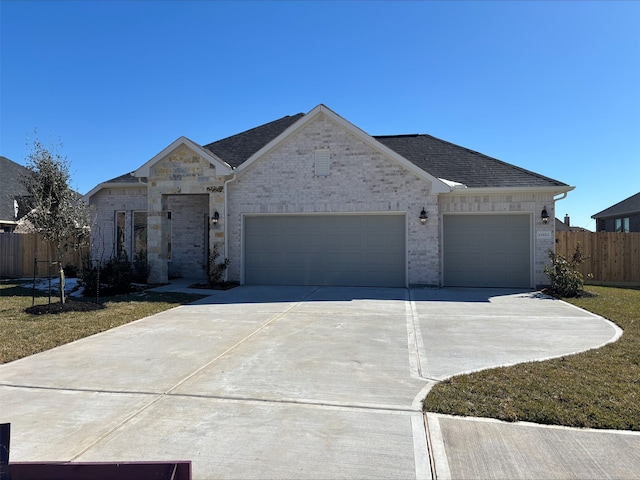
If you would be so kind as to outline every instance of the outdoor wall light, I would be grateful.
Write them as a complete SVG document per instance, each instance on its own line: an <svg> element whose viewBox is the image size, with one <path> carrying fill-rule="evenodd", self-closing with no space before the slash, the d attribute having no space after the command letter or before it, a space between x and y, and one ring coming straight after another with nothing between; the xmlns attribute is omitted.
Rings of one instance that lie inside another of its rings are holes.
<svg viewBox="0 0 640 480"><path fill-rule="evenodd" d="M419 218L422 225L426 224L428 217L426 212L424 208L421 210Z"/></svg>
<svg viewBox="0 0 640 480"><path fill-rule="evenodd" d="M211 222L213 225L217 225L219 221L220 216L216 209L213 214L211 218Z"/></svg>
<svg viewBox="0 0 640 480"><path fill-rule="evenodd" d="M549 216L545 205L541 213L541 217L543 224L547 224L549 221Z"/></svg>

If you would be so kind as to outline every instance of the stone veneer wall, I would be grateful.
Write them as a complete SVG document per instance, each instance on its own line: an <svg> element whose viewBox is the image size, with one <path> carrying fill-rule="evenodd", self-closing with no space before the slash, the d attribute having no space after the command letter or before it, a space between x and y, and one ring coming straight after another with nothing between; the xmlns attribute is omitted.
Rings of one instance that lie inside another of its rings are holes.
<svg viewBox="0 0 640 480"><path fill-rule="evenodd" d="M487 214L494 213L498 214L511 213L530 213L533 219L532 238L532 244L534 248L533 273L534 286L546 285L550 282L544 272L545 264L549 263L548 256L549 249L555 250L555 227L554 223L555 213L553 195L547 194L537 194L475 195L467 190L462 192L440 195L439 202L440 214L457 213L483 213ZM541 212L545 206L549 215L549 220L548 224L543 224L541 218Z"/></svg>
<svg viewBox="0 0 640 480"><path fill-rule="evenodd" d="M439 268L438 217L437 196L431 194L431 184L404 168L394 160L388 158L324 115L320 115L284 143L258 160L229 184L228 198L229 206L228 255L230 260L229 279L241 280L241 253L242 222L244 214L345 213L407 213L407 249L408 283L438 285L440 275ZM330 149L330 176L315 176L314 153L316 149ZM426 225L422 225L418 218L423 207L428 211L429 219Z"/></svg>
<svg viewBox="0 0 640 480"><path fill-rule="evenodd" d="M216 210L220 213L220 221L216 227L210 227L209 240L211 248L214 242L223 243L225 223L224 198L223 189L224 177L216 176L216 167L184 145L181 145L163 159L155 163L150 169L148 181L148 259L151 269L150 282L166 282L169 274L169 254L167 248L169 226L167 212L169 208L168 195L197 195L204 194L208 195L208 217ZM183 271L176 263L172 261L172 269ZM173 234L179 233L174 230Z"/></svg>

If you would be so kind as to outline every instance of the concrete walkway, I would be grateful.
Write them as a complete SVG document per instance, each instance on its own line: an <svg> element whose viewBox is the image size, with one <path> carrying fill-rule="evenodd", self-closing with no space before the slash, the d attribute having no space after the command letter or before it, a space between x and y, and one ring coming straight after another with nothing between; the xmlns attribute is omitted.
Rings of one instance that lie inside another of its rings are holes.
<svg viewBox="0 0 640 480"><path fill-rule="evenodd" d="M530 478L535 477L576 478L571 458L581 459L575 452L562 458L569 464L556 472L548 459L534 456L520 463L521 453L508 451L528 439L538 446L540 436L525 433L522 426L492 422L489 429L477 420L428 415L428 438L420 402L434 382L456 373L570 353L604 344L620 334L611 323L567 304L531 293L499 290L414 290L374 288L241 287L227 291L211 291L212 295L192 305L184 306L0 367L0 423L12 422L11 461L81 461L192 460L194 478L431 478L434 470L439 478ZM626 455L635 472L640 471L640 460L625 453L640 440L639 435L598 432L599 449L614 458ZM624 478L624 471L600 463L591 472ZM576 431L557 444L570 445L574 437L583 442L585 431ZM495 440L495 429L501 432L503 444ZM510 441L520 435L524 440L519 444ZM184 284L163 289L189 287Z"/></svg>

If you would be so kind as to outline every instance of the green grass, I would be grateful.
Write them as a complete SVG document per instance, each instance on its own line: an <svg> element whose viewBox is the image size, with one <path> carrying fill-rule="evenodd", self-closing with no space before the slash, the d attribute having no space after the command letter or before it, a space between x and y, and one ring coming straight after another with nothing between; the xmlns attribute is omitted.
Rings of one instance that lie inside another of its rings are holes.
<svg viewBox="0 0 640 480"><path fill-rule="evenodd" d="M203 296L177 293L157 293L145 291L137 293L104 298L100 299L104 308L91 311L72 311L56 314L31 315L25 311L32 303L32 290L22 287L19 282L3 280L0 283L0 363L5 363L95 334L168 309L197 300ZM35 300L36 305L48 304L48 297L40 292L36 292L37 296ZM52 297L52 302L58 300ZM92 300L81 300L85 302Z"/></svg>
<svg viewBox="0 0 640 480"><path fill-rule="evenodd" d="M598 349L542 362L532 362L453 377L436 385L427 396L423 404L425 411L457 415L495 418L508 421L528 421L536 423L607 429L640 430L640 290L589 286L584 289L595 296L582 298L564 299L568 302L609 319L625 330L622 337L616 342Z"/></svg>

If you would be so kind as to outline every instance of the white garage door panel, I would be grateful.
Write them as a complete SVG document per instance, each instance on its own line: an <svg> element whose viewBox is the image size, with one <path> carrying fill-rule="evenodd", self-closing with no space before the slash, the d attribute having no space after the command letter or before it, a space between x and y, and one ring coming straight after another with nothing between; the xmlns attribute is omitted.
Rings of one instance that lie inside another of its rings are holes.
<svg viewBox="0 0 640 480"><path fill-rule="evenodd" d="M445 215L443 220L444 282L445 286L496 287L531 287L531 248L530 215Z"/></svg>
<svg viewBox="0 0 640 480"><path fill-rule="evenodd" d="M244 230L245 246L245 284L288 285L394 286L405 287L405 220L403 215L290 215L280 216L246 217Z"/></svg>

